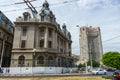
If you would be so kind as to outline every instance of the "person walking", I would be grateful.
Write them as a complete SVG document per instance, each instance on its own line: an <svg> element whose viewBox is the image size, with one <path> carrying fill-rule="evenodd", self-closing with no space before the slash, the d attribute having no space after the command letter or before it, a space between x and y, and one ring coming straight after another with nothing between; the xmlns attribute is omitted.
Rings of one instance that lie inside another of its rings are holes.
<svg viewBox="0 0 120 80"><path fill-rule="evenodd" d="M3 71L0 67L0 74L4 73L3 72Z"/></svg>

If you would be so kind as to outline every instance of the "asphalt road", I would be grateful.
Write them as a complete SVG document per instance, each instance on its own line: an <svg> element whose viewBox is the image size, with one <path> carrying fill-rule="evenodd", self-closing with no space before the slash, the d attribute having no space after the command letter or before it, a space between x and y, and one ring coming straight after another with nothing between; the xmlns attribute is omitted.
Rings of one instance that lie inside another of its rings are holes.
<svg viewBox="0 0 120 80"><path fill-rule="evenodd" d="M109 72L111 71L107 72L106 76L113 76L113 72Z"/></svg>

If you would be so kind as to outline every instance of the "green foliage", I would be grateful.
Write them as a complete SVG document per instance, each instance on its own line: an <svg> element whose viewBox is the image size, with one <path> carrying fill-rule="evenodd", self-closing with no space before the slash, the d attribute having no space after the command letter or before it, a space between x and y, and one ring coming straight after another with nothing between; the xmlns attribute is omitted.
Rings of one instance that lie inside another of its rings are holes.
<svg viewBox="0 0 120 80"><path fill-rule="evenodd" d="M102 78L109 79L113 79L113 76L102 76Z"/></svg>
<svg viewBox="0 0 120 80"><path fill-rule="evenodd" d="M107 66L109 67L120 68L120 53L118 52L108 52L104 54L103 53L102 59L102 63Z"/></svg>
<svg viewBox="0 0 120 80"><path fill-rule="evenodd" d="M99 67L100 64L98 64L100 63L95 60L92 60L92 66L95 67ZM91 61L90 59L87 63L87 65L91 66Z"/></svg>
<svg viewBox="0 0 120 80"><path fill-rule="evenodd" d="M81 62L78 66L78 68L85 67L85 64L81 64Z"/></svg>
<svg viewBox="0 0 120 80"><path fill-rule="evenodd" d="M98 64L100 63L95 60L92 60L92 66L95 67L99 67L100 64ZM85 67L85 63L83 64L80 63L78 66L78 68ZM91 61L89 61L91 60L87 61L87 66L91 66Z"/></svg>

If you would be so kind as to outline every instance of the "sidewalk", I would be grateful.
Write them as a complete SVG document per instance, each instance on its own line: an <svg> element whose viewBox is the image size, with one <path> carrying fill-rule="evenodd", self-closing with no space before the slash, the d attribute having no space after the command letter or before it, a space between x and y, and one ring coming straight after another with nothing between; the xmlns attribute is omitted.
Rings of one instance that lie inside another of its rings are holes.
<svg viewBox="0 0 120 80"><path fill-rule="evenodd" d="M65 73L61 74L2 74L1 73L0 78L4 77L8 78L6 77L19 77L17 78L22 77L27 77L25 78L30 77L59 77L72 76L79 76L92 75L90 73L86 74L80 73Z"/></svg>

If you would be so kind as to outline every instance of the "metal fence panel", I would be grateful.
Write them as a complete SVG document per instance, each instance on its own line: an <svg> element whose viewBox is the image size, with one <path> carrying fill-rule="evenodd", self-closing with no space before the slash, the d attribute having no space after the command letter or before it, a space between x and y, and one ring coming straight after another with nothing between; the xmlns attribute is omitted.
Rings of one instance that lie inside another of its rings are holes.
<svg viewBox="0 0 120 80"><path fill-rule="evenodd" d="M51 73L55 74L66 73L77 70L77 68L63 67L11 67L9 68L2 68L3 72L3 74L51 74Z"/></svg>

